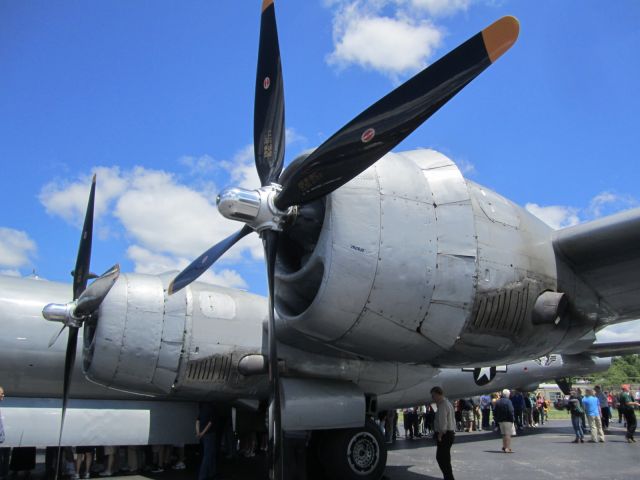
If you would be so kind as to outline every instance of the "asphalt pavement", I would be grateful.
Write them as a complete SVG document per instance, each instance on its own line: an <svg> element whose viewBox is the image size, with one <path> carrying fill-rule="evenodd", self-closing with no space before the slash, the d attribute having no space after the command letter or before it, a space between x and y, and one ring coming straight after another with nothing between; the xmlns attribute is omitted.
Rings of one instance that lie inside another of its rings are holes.
<svg viewBox="0 0 640 480"><path fill-rule="evenodd" d="M640 442L631 444L625 441L623 425L613 422L605 443L588 443L589 435L585 437L585 444L572 444L575 435L568 420L552 420L543 426L526 430L512 439L513 454L505 454L501 449L501 437L493 432L457 433L452 450L452 464L456 480L543 480L547 479L580 480L640 480ZM385 475L386 480L430 480L443 478L435 460L436 447L432 439L424 437L412 440L399 437L393 445L389 445L387 467ZM267 480L265 454L259 454L252 458L241 458L223 463L220 467L221 478L227 480ZM115 480L195 480L197 476L197 457L187 456L188 469L180 471L169 470L156 474L148 473L108 478Z"/></svg>
<svg viewBox="0 0 640 480"><path fill-rule="evenodd" d="M512 439L513 454L502 453L500 436L493 432L458 433L452 449L452 463L456 480L498 480L502 479L537 480L553 479L578 480L629 480L640 479L640 443L628 444L625 439L623 425L613 423L604 443L588 443L589 434L584 444L571 443L574 438L573 430L568 420L552 420L543 426L526 430ZM422 480L441 479L442 476L435 460L436 447L434 441L425 437L413 440L401 438L389 447L387 467L385 475L388 480ZM266 479L264 456L259 455L254 458L241 460L223 465L221 469L224 480L255 480ZM146 476L155 480L192 480L196 478L195 471L189 470L182 472L165 472L161 474Z"/></svg>
<svg viewBox="0 0 640 480"><path fill-rule="evenodd" d="M613 423L604 443L589 443L588 433L583 444L570 443L575 437L569 420L553 420L540 427L526 430L512 439L513 454L504 454L500 436L492 432L458 433L452 449L452 465L456 480L536 479L625 480L640 479L640 443L627 444L621 424ZM435 460L435 445L432 440L423 439L411 440L400 439L389 449L386 476L391 480L422 480L441 479L442 475Z"/></svg>

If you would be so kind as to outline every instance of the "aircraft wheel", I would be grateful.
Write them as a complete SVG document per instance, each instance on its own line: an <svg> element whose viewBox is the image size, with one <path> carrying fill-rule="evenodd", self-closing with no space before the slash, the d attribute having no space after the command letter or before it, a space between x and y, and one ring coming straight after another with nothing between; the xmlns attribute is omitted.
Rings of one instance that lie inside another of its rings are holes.
<svg viewBox="0 0 640 480"><path fill-rule="evenodd" d="M379 480L382 476L386 467L387 453L384 439L378 427L372 422L368 420L364 428L335 430L325 433L319 446L319 458L328 478L350 480Z"/></svg>

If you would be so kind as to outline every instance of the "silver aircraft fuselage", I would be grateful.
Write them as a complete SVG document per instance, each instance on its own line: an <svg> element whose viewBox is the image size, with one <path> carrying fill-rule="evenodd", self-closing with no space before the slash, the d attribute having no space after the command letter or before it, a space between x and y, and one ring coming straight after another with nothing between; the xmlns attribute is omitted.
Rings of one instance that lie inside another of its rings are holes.
<svg viewBox="0 0 640 480"><path fill-rule="evenodd" d="M193 424L199 400L254 402L266 398L266 377L243 378L237 371L237 356L262 350L265 298L200 283L195 288L199 296L211 299L218 295L227 295L245 306L227 319L206 317L206 323L200 326L191 325L200 338L188 337L185 346L185 365L180 369L183 373L169 391L144 396L106 387L88 380L83 373L82 345L79 348L71 390L71 397L62 444L74 445L194 443ZM0 277L0 321L4 334L0 340L1 383L8 395L7 400L1 404L7 436L6 446L55 445L59 431L61 384L64 356L64 341L59 341L49 349L46 344L60 326L44 321L41 316L42 307L51 301L63 303L69 297L70 285L29 278ZM364 391L377 393L379 408L384 409L420 404L428 400L430 387L441 384L451 397L467 396L514 386L531 387L546 379L607 369L609 360L595 360L587 356L564 357L559 356L507 366L506 373L499 370L483 386L477 382L478 372L464 371L460 368L436 369L427 365L414 365L392 362L377 362L305 352L283 344L281 348L288 375L345 380L355 384ZM201 353L208 362L214 350L231 359L225 381L218 377L187 378L195 366L202 362ZM239 347L230 344L238 341L239 326L244 343ZM145 276L145 280L163 282L162 277ZM191 321L198 323L198 316L192 312ZM208 345L206 331L212 335ZM225 308L230 312L231 304L227 303ZM129 428L121 429L124 421Z"/></svg>

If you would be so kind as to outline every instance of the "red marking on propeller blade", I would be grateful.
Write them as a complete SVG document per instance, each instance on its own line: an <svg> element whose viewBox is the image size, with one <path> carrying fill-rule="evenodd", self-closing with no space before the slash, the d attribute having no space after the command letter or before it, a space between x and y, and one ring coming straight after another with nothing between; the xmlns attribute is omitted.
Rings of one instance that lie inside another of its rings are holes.
<svg viewBox="0 0 640 480"><path fill-rule="evenodd" d="M373 128L369 128L363 132L361 136L361 139L362 143L367 143L371 141L374 138L375 134L375 129Z"/></svg>

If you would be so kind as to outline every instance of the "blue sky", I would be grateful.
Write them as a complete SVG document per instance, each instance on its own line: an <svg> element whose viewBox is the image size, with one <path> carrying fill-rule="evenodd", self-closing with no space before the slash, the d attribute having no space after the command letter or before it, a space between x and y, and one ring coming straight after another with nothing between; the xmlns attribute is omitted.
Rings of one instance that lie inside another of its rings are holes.
<svg viewBox="0 0 640 480"><path fill-rule="evenodd" d="M4 2L0 8L0 196L3 206L0 218L0 272L25 275L33 270L49 280L70 281L91 172L98 171L97 219L92 268L99 273L118 261L125 270L152 273L179 267L239 227L217 215L214 205L215 192L233 183L256 187L251 160L253 97L261 0L235 2L114 1L110 2ZM350 0L276 1L285 88L286 118L289 139L285 161L318 144L347 121L403 81L504 14L519 17L522 32L515 46L395 150L432 147L452 157L471 178L518 202L558 228L638 205L639 200L637 149L640 102L640 3L630 0L605 4L596 1ZM265 283L259 243L255 235L238 245L207 279L264 294Z"/></svg>

